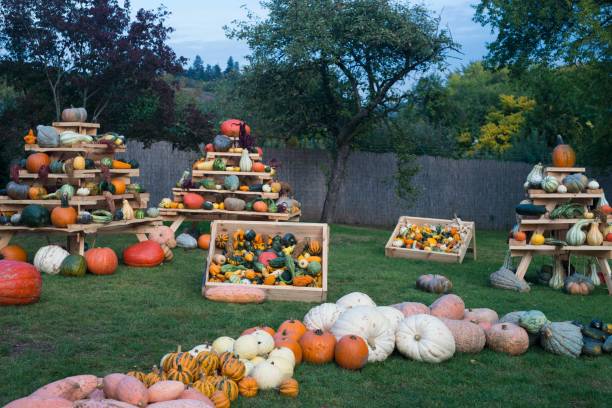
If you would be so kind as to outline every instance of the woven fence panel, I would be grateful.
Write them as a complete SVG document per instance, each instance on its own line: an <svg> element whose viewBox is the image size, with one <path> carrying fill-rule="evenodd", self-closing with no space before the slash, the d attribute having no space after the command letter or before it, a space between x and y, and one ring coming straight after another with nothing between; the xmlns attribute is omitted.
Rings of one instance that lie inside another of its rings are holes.
<svg viewBox="0 0 612 408"><path fill-rule="evenodd" d="M420 170L412 181L418 193L408 201L399 199L396 194L394 177L397 166L395 155L390 153L353 152L347 164L347 176L340 193L335 219L338 223L384 226L394 225L400 215L408 215L437 218L451 218L456 215L465 220L475 221L479 229L506 229L515 223L514 207L524 196L523 183L532 166L524 163L487 160L455 160L439 157L419 156L417 160ZM265 161L275 158L280 161L279 179L291 184L296 198L302 202L303 221L315 221L320 218L326 193L326 180L331 162L328 152L315 150L265 149ZM151 194L151 201L154 206L164 197L171 197L171 190L184 171L190 169L193 162L199 157L199 153L174 150L169 143L157 143L146 149L139 142L129 142L127 157L140 161L141 176L140 181ZM612 175L605 175L597 178L605 191L612 191Z"/></svg>

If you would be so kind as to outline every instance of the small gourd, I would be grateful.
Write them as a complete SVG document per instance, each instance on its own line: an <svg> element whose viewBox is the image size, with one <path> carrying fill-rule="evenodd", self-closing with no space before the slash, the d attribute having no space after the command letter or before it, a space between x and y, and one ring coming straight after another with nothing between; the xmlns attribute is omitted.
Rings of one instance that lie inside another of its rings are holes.
<svg viewBox="0 0 612 408"><path fill-rule="evenodd" d="M224 182L224 188L230 191L236 191L238 188L240 183L238 177L234 175L229 175L225 177Z"/></svg>
<svg viewBox="0 0 612 408"><path fill-rule="evenodd" d="M90 191L89 188L83 187L77 188L76 195L81 196L88 196L90 195Z"/></svg>
<svg viewBox="0 0 612 408"><path fill-rule="evenodd" d="M76 170L84 170L86 166L85 158L79 155L80 156L76 156L73 160L73 168Z"/></svg>
<svg viewBox="0 0 612 408"><path fill-rule="evenodd" d="M552 276L548 283L549 287L557 290L563 287L566 274L560 257L555 257Z"/></svg>
<svg viewBox="0 0 612 408"><path fill-rule="evenodd" d="M541 183L542 189L546 191L548 193L552 193L556 191L559 185L559 183L557 179L553 176L548 176L544 177Z"/></svg>
<svg viewBox="0 0 612 408"><path fill-rule="evenodd" d="M243 149L241 154L240 165L240 171L245 172L250 172L252 168L253 163L249 155L248 149Z"/></svg>
<svg viewBox="0 0 612 408"><path fill-rule="evenodd" d="M134 219L134 211L130 205L128 201L129 200L124 199L122 203L122 206L123 220L130 220Z"/></svg>
<svg viewBox="0 0 612 408"><path fill-rule="evenodd" d="M543 234L537 233L534 232L531 238L530 243L532 245L543 245L545 242L545 238Z"/></svg>
<svg viewBox="0 0 612 408"><path fill-rule="evenodd" d="M159 216L160 212L158 208L153 207L149 207L146 212L147 216L151 218L155 218Z"/></svg>
<svg viewBox="0 0 612 408"><path fill-rule="evenodd" d="M595 180L593 179L587 184L587 188L591 190L596 190L600 188L600 187L599 183Z"/></svg>
<svg viewBox="0 0 612 408"><path fill-rule="evenodd" d="M565 185L561 184L559 184L557 188L557 193L563 194L567 193L567 187Z"/></svg>
<svg viewBox="0 0 612 408"><path fill-rule="evenodd" d="M272 189L271 185L267 184L264 184L262 187L262 191L266 193L269 193L273 190Z"/></svg>
<svg viewBox="0 0 612 408"><path fill-rule="evenodd" d="M567 176L563 179L562 184L566 186L568 193L579 193L583 191L586 187L586 182L584 176L581 174L572 174Z"/></svg>
<svg viewBox="0 0 612 408"><path fill-rule="evenodd" d="M533 168L528 175L526 181L533 187L538 187L540 186L543 179L543 175L544 167L541 163L537 163Z"/></svg>
<svg viewBox="0 0 612 408"><path fill-rule="evenodd" d="M599 227L599 224L594 222L595 223L592 223L586 236L586 241L587 245L592 246L600 246L603 244L603 240L604 238L598 227Z"/></svg>
<svg viewBox="0 0 612 408"><path fill-rule="evenodd" d="M86 211L80 211L78 214L77 219L77 223L80 224L89 224L93 221L93 217L92 214Z"/></svg>
<svg viewBox="0 0 612 408"><path fill-rule="evenodd" d="M566 242L571 246L579 246L585 243L586 237L586 233L582 229L585 225L591 222L590 220L579 220L570 228L566 234Z"/></svg>

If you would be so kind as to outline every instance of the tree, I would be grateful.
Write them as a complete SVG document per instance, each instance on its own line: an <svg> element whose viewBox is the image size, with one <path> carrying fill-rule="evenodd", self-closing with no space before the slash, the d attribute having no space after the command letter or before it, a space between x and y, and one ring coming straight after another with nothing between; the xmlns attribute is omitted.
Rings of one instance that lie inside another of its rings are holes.
<svg viewBox="0 0 612 408"><path fill-rule="evenodd" d="M61 108L69 102L89 108L92 120L96 120L113 100L143 89L150 89L154 84L159 85L163 73L179 73L184 60L178 57L166 43L173 29L165 25L169 12L164 8L153 10L139 9L132 20L129 0L121 5L118 0L0 0L2 15L0 22L0 45L4 48L3 59L18 64L32 64L38 66L45 74L55 107L55 117L59 119Z"/></svg>
<svg viewBox="0 0 612 408"><path fill-rule="evenodd" d="M231 74L235 69L235 65L234 60L232 56L230 56L227 61L226 67L224 71L222 72L226 75Z"/></svg>
<svg viewBox="0 0 612 408"><path fill-rule="evenodd" d="M250 107L266 118L266 128L278 135L304 137L317 133L323 133L333 159L322 217L327 223L332 221L344 178L352 144L358 136L396 111L409 98L409 88L402 86L409 75L426 71L437 64L442 63L448 51L456 48L447 31L439 29L439 20L431 15L423 6L388 0L269 0L261 3L268 9L268 18L260 20L251 15L247 21L235 22L233 28L227 28L228 37L246 41L252 51L248 59L250 64L244 71L238 84L240 98L249 100Z"/></svg>
<svg viewBox="0 0 612 408"><path fill-rule="evenodd" d="M205 70L202 58L198 55L196 55L196 56L191 67L189 68L187 72L187 76L193 79L199 80L203 80L205 76Z"/></svg>
<svg viewBox="0 0 612 408"><path fill-rule="evenodd" d="M497 34L496 39L488 45L489 53L487 59L492 66L512 66L516 68L525 68L532 63L550 65L569 64L589 62L609 62L612 39L611 23L612 19L612 6L609 1L595 0L541 0L537 2L505 0L481 0L477 6L474 20L484 25L489 25Z"/></svg>

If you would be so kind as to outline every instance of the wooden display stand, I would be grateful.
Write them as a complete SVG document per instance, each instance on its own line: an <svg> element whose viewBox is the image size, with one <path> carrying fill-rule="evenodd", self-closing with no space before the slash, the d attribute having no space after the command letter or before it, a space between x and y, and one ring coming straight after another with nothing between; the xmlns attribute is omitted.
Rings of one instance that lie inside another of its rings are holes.
<svg viewBox="0 0 612 408"><path fill-rule="evenodd" d="M298 222L302 212L284 213L258 212L252 211L231 211L219 209L206 210L202 209L176 209L160 208L160 214L165 220L172 221L177 229L183 221L208 221L220 219L225 219L286 221ZM254 197L268 198L275 200L279 198L279 193L255 191L233 191L222 189L216 190L201 188L184 189L180 188L173 188L172 192L174 201L182 203L182 197L187 193L196 193L202 195L206 200L215 201L215 197L222 196L236 197L247 200ZM191 173L193 182L197 183L206 178L213 178L217 184L223 185L223 179L229 175L236 175L243 184L263 183L273 179L273 175L268 172L249 172L202 170L193 169ZM224 158L234 166L238 166L242 153L224 152L207 152L205 160L213 160L217 158ZM262 162L261 156L255 152L248 155L255 162Z"/></svg>
<svg viewBox="0 0 612 408"><path fill-rule="evenodd" d="M539 255L548 255L566 260L572 255L590 256L596 258L603 274L609 294L612 295L612 275L608 260L612 258L612 246L607 242L600 246L591 246L587 245L575 246L529 245L524 241L520 242L511 239L509 245L511 256L521 258L516 273L518 279L523 279L534 256ZM538 218L521 218L519 230L542 234L548 231L559 239L564 239L566 231L580 219L548 219L548 214L559 204L569 201L580 203L586 207L592 205L595 199L603 197L603 190L588 190L584 193L547 193L542 190L530 189L527 196L533 200L533 204L546 206L547 213ZM554 176L560 183L565 176L575 173L584 173L587 169L579 167L571 168L549 167L544 170L545 176ZM608 215L608 222L612 221Z"/></svg>
<svg viewBox="0 0 612 408"><path fill-rule="evenodd" d="M31 234L64 235L67 239L67 247L71 252L83 254L85 236L91 234L136 234L139 240L146 240L146 234L162 223L163 219L158 217L124 221L113 221L107 224L74 224L66 228L57 228L52 226L37 228L30 228L18 225L14 226L0 226L0 248L5 247L16 234ZM46 153L52 161L69 159L79 155L94 160L97 166L102 157L114 157L114 154L125 152L125 146L116 147L113 152L109 152L107 144L84 143L66 147L41 147L37 145L25 145L25 151ZM112 200L118 209L125 198L133 208L147 208L149 200L149 193L126 193L117 195L74 196L68 203L78 211L88 211L96 209L105 209L108 205L107 200ZM49 174L45 186L55 186L67 183L78 189L86 182L100 182L102 174L100 169L76 170L70 174ZM0 212L12 213L21 211L25 206L35 204L52 208L61 205L60 200L14 200L7 196L0 196ZM92 123L68 122L54 122L53 126L59 133L69 130L88 135L95 136L100 125ZM139 177L139 169L111 169L110 173L115 177L120 177L127 184L131 184L131 177ZM41 184L37 174L19 170L19 178L21 183L31 184L36 183Z"/></svg>
<svg viewBox="0 0 612 408"><path fill-rule="evenodd" d="M463 238L463 242L459 253L451 253L428 251L417 249L392 247L392 242L399 234L400 227L408 223L413 224L421 224L446 225L456 223L456 220L437 219L405 216L401 216L398 221L394 230L385 246L385 256L390 257L414 259L427 260L450 263L462 263L469 248L472 252L475 261L477 257L476 248L476 238L475 223L461 220L458 222L463 226L468 227L468 234Z"/></svg>
<svg viewBox="0 0 612 408"><path fill-rule="evenodd" d="M240 286L240 284L213 282L209 282L208 269L217 249L214 244L217 234L225 233L231 236L233 232L239 229L253 229L257 232L271 236L291 233L295 235L296 239L311 238L320 240L322 248L321 258L322 274L322 288L269 285L257 285L253 286L265 291L268 300L312 302L324 302L327 298L327 288L329 232L328 224L308 223L281 223L267 222L218 220L211 223L211 243L204 273L202 292L203 297L209 288L228 285Z"/></svg>

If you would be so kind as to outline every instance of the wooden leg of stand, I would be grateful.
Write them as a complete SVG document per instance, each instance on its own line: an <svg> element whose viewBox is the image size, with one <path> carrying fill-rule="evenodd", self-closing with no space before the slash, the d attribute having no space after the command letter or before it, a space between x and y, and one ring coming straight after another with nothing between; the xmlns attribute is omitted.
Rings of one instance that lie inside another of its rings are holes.
<svg viewBox="0 0 612 408"><path fill-rule="evenodd" d="M520 262L517 268L516 275L520 280L524 279L524 277L532 260L533 256L531 252L529 252L522 257Z"/></svg>
<svg viewBox="0 0 612 408"><path fill-rule="evenodd" d="M68 243L68 252L75 254L84 255L85 237L79 233L73 235L69 235L67 239Z"/></svg>
<svg viewBox="0 0 612 408"><path fill-rule="evenodd" d="M184 221L185 219L185 217L184 216L179 216L173 221L170 227L175 233Z"/></svg>
<svg viewBox="0 0 612 408"><path fill-rule="evenodd" d="M0 249L4 248L5 247L9 244L11 240L14 235L14 233L10 232L4 232L0 233Z"/></svg>
<svg viewBox="0 0 612 408"><path fill-rule="evenodd" d="M472 232L473 236L472 237L472 245L473 259L476 260L477 258L476 238L476 232L475 227Z"/></svg>
<svg viewBox="0 0 612 408"><path fill-rule="evenodd" d="M147 241L148 239L147 235L143 233L139 233L135 235L139 241L140 242Z"/></svg>
<svg viewBox="0 0 612 408"><path fill-rule="evenodd" d="M610 295L612 295L612 272L610 268L610 266L607 259L605 258L597 258L599 264L605 280L609 294Z"/></svg>

